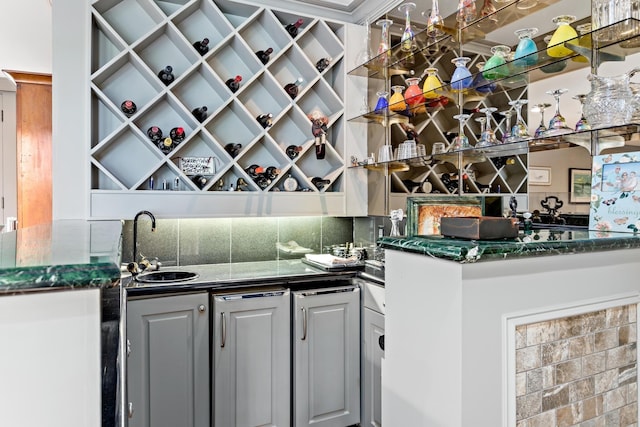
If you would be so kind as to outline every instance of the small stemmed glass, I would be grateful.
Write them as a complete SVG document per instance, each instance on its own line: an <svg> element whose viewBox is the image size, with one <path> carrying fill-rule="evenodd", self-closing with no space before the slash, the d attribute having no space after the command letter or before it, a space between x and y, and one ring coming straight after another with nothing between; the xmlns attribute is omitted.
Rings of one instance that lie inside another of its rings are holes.
<svg viewBox="0 0 640 427"><path fill-rule="evenodd" d="M572 97L580 102L580 118L575 126L575 131L583 131L590 130L591 127L586 118L584 114L583 108L585 100L587 96L586 94L579 94Z"/></svg>
<svg viewBox="0 0 640 427"><path fill-rule="evenodd" d="M539 125L536 129L534 135L535 138L539 138L543 137L546 131L548 130L545 123L544 114L545 109L552 105L548 103L541 103L533 106L531 111L535 113L540 113L540 121Z"/></svg>
<svg viewBox="0 0 640 427"><path fill-rule="evenodd" d="M560 135L573 132L573 130L567 126L565 119L560 112L560 96L568 91L568 89L557 89L555 90L547 91L546 93L553 96L555 100L555 114L551 119L549 124L549 128L545 134L547 136L553 136Z"/></svg>
<svg viewBox="0 0 640 427"><path fill-rule="evenodd" d="M475 148L480 148L487 147L491 146L491 145L485 137L485 126L487 119L486 117L479 117L474 120L478 122L479 122L481 126L481 135L480 140L476 143Z"/></svg>
<svg viewBox="0 0 640 427"><path fill-rule="evenodd" d="M513 106L516 111L516 115L517 117L516 122L513 126L511 132L510 142L515 142L525 140L530 138L527 125L522 117L521 109L524 105L528 104L528 100L520 99L521 100L510 101L509 105Z"/></svg>
<svg viewBox="0 0 640 427"><path fill-rule="evenodd" d="M505 130L502 135L501 139L503 143L506 143L510 141L511 137L511 118L513 114L512 110L506 110L499 113L503 116L504 116L506 121L505 126Z"/></svg>
<svg viewBox="0 0 640 427"><path fill-rule="evenodd" d="M404 13L405 17L405 28L401 38L401 49L406 52L411 52L417 49L415 39L415 34L413 30L411 25L410 12L416 8L416 4L412 2L401 4L398 8L399 11Z"/></svg>
<svg viewBox="0 0 640 427"><path fill-rule="evenodd" d="M427 34L431 37L437 37L442 35L445 33L438 27L442 27L444 23L444 20L439 11L439 5L438 0L432 0L432 7L430 11L426 12L422 12L422 14L427 20Z"/></svg>
<svg viewBox="0 0 640 427"><path fill-rule="evenodd" d="M459 114L452 117L459 121L459 128L458 135L454 138L452 148L454 150L462 150L471 148L468 137L464 134L464 127L471 116L470 114Z"/></svg>
<svg viewBox="0 0 640 427"><path fill-rule="evenodd" d="M495 107L487 107L479 110L480 113L484 113L486 117L485 133L485 137L491 145L497 144L497 140L494 132L491 126L492 114L498 109Z"/></svg>

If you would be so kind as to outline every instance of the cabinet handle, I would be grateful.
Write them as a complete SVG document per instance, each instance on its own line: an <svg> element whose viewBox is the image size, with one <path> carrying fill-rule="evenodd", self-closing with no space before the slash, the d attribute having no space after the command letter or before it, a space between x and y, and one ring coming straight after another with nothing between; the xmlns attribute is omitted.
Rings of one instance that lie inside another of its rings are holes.
<svg viewBox="0 0 640 427"><path fill-rule="evenodd" d="M381 335L378 340L379 347L384 351L385 347L385 335Z"/></svg>
<svg viewBox="0 0 640 427"><path fill-rule="evenodd" d="M226 321L225 314L223 311L221 314L221 348L224 348L226 343Z"/></svg>
<svg viewBox="0 0 640 427"><path fill-rule="evenodd" d="M303 334L301 340L306 340L307 334L307 315L306 308L304 307L301 308L302 313L303 329Z"/></svg>
<svg viewBox="0 0 640 427"><path fill-rule="evenodd" d="M132 418L133 416L134 411L133 408L133 404L132 402L128 402L128 418Z"/></svg>
<svg viewBox="0 0 640 427"><path fill-rule="evenodd" d="M204 313L206 310L206 306L204 304L200 304L198 307L198 311L201 313Z"/></svg>

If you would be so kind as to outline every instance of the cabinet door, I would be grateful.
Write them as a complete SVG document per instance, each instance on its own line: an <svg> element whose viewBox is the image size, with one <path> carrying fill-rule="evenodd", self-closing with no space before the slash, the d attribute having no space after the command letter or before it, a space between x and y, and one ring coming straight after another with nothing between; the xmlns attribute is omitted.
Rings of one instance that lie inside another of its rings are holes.
<svg viewBox="0 0 640 427"><path fill-rule="evenodd" d="M336 289L326 289L313 292L295 292L294 304L294 426L343 427L358 423L360 418L360 295L358 287L348 287Z"/></svg>
<svg viewBox="0 0 640 427"><path fill-rule="evenodd" d="M131 350L128 360L127 379L128 398L131 407L129 427L209 427L209 333L208 300L206 293L200 293L129 301L127 305L127 334Z"/></svg>
<svg viewBox="0 0 640 427"><path fill-rule="evenodd" d="M260 426L290 426L290 294L288 290L272 292L220 295L213 296L214 314L213 375L213 389L214 425L222 427L229 426L247 427Z"/></svg>
<svg viewBox="0 0 640 427"><path fill-rule="evenodd" d="M382 425L381 420L381 362L384 355L384 315L368 308L363 308L363 340L362 349L363 385L362 396L363 400L362 409L362 421L361 425L367 427L374 426L378 427Z"/></svg>

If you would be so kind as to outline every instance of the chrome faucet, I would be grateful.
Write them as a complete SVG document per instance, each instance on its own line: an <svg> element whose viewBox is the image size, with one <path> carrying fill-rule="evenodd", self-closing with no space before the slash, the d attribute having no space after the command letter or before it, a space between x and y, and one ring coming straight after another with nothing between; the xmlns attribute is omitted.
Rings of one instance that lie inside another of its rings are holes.
<svg viewBox="0 0 640 427"><path fill-rule="evenodd" d="M132 262L135 263L137 258L137 224L138 218L142 215L146 215L152 220L151 226L151 230L153 233L156 229L156 220L153 214L148 211L144 210L137 213L134 218L133 225L133 257Z"/></svg>

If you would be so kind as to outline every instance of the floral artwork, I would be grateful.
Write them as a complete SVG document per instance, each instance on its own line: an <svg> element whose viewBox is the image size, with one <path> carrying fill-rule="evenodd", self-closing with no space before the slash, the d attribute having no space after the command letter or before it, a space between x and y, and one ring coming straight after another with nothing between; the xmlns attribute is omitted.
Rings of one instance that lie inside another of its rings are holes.
<svg viewBox="0 0 640 427"><path fill-rule="evenodd" d="M640 152L602 155L593 157L590 209L589 229L601 233L613 231L618 232L638 232L640 228Z"/></svg>

